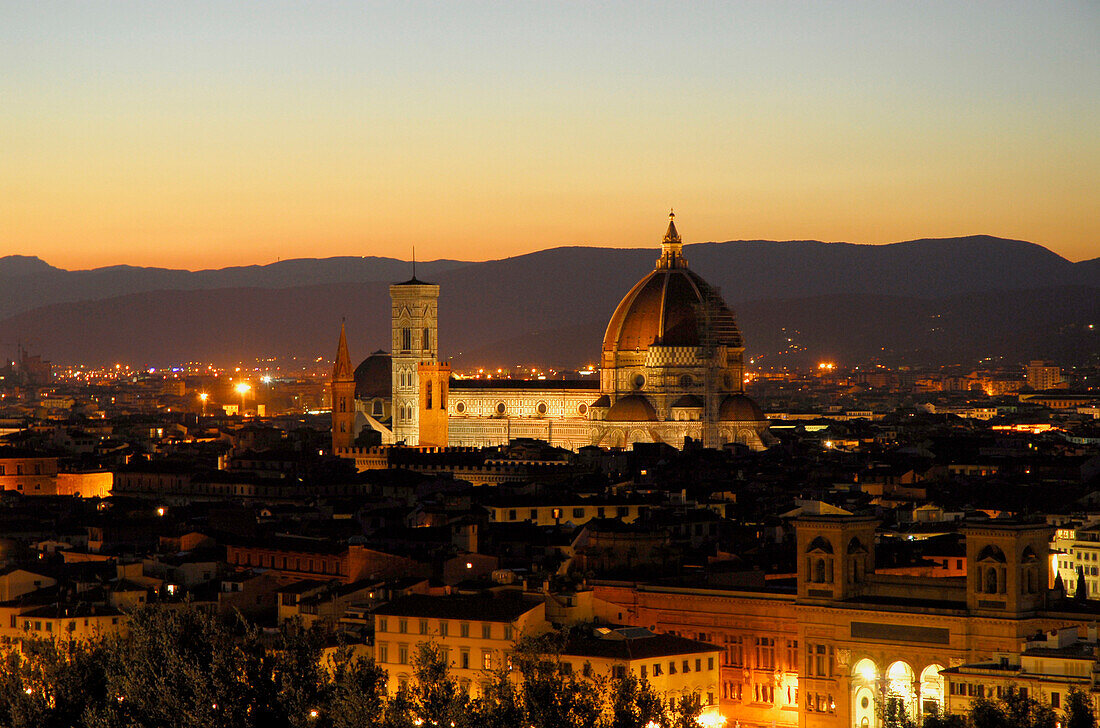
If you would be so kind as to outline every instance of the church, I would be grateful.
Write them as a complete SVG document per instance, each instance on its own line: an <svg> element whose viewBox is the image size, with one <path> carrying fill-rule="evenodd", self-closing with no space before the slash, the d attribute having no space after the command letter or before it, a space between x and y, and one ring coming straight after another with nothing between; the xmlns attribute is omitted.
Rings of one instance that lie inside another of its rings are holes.
<svg viewBox="0 0 1100 728"><path fill-rule="evenodd" d="M612 313L603 339L599 380L476 380L451 378L449 364L440 360L438 346L439 286L415 279L391 285L391 353L377 351L352 369L343 326L331 383L333 451L347 453L365 427L375 431L382 444L402 443L412 446L495 446L517 438L535 438L573 451L584 446L627 447L637 442L660 442L681 448L689 437L713 448L734 442L761 451L774 443L760 407L744 393L744 342L733 313L716 290L689 268L672 212L654 269L629 290Z"/></svg>

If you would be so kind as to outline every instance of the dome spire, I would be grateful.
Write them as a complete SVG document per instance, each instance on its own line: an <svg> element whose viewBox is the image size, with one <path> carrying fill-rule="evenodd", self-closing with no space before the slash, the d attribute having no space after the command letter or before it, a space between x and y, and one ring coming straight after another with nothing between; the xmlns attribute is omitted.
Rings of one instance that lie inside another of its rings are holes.
<svg viewBox="0 0 1100 728"><path fill-rule="evenodd" d="M674 210L670 208L668 228L662 241L662 253L657 262L657 268L662 269L687 267L687 263L682 254L682 241L674 223L675 215Z"/></svg>

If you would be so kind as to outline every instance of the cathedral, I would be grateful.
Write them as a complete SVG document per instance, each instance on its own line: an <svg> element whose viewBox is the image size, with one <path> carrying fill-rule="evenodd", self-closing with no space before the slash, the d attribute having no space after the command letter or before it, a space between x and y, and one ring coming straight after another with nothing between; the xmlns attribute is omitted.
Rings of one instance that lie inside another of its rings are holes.
<svg viewBox="0 0 1100 728"><path fill-rule="evenodd" d="M391 353L376 351L353 370L342 326L331 386L334 453L351 449L364 428L372 430L375 442L426 446L487 446L505 444L515 438L534 438L573 450L584 446L627 447L636 442L662 442L681 448L689 437L711 447L737 442L754 450L766 449L773 441L761 409L744 392L743 340L734 315L715 289L689 268L672 212L654 269L628 291L610 317L602 345L599 380L477 380L451 379L449 365L439 360L437 323L439 286L415 279L391 285Z"/></svg>

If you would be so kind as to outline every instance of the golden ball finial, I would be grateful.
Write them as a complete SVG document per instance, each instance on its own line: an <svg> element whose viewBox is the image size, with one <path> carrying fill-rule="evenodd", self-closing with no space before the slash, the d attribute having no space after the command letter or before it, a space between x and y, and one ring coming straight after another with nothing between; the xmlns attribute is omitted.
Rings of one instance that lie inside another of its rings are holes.
<svg viewBox="0 0 1100 728"><path fill-rule="evenodd" d="M669 219L672 220L674 219L675 215L673 208L670 208Z"/></svg>

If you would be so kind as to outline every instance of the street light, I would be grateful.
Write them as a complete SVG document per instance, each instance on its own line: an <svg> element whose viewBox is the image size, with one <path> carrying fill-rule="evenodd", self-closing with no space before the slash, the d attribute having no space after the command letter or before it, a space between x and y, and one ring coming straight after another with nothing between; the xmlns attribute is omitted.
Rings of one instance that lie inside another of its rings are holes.
<svg viewBox="0 0 1100 728"><path fill-rule="evenodd" d="M243 418L245 412L245 399L246 395L251 389L251 385L245 381L237 384L235 388L241 397L241 409L240 413Z"/></svg>
<svg viewBox="0 0 1100 728"><path fill-rule="evenodd" d="M202 408L202 416L205 417L206 415L206 406L209 395L205 392L199 393L199 398L201 402Z"/></svg>

